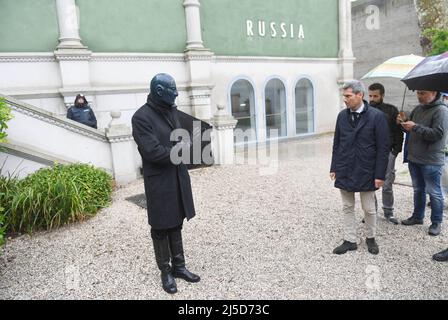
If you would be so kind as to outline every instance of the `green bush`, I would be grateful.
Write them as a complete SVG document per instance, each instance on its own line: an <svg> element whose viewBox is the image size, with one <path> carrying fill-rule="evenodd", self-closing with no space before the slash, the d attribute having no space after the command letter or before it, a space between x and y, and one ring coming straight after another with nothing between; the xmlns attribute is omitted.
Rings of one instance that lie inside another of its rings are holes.
<svg viewBox="0 0 448 320"><path fill-rule="evenodd" d="M11 205L11 201L12 197L17 191L17 186L18 182L17 178L1 176L0 174L0 247L5 243L5 234L8 226L7 221L7 214ZM1 174L1 167L0 172Z"/></svg>
<svg viewBox="0 0 448 320"><path fill-rule="evenodd" d="M12 117L10 108L7 106L3 98L0 97L0 142L5 142L7 134L5 132L8 127L7 125L7 121L9 121Z"/></svg>
<svg viewBox="0 0 448 320"><path fill-rule="evenodd" d="M109 205L112 192L112 177L104 171L88 165L76 164L67 166L57 165L51 168L44 168L18 182L16 192L9 197L10 207L6 213L8 225L8 230L15 233L20 232L32 233L33 231L56 228L65 224L83 220L96 214L99 209Z"/></svg>
<svg viewBox="0 0 448 320"><path fill-rule="evenodd" d="M440 29L432 28L424 31L423 36L427 38L430 42L430 46L431 50L428 55L438 55L448 51L448 30L444 29Z"/></svg>

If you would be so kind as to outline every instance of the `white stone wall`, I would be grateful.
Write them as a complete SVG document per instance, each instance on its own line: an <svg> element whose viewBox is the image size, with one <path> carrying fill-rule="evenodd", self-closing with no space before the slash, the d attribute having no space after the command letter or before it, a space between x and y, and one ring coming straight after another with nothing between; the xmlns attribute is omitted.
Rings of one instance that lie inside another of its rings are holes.
<svg viewBox="0 0 448 320"><path fill-rule="evenodd" d="M5 73L0 73L0 82L4 84L0 89L1 93L18 98L23 101L58 115L65 116L66 112L63 95L74 97L77 93L85 94L96 114L100 128L106 128L111 119L110 111L122 111L122 121L130 126L130 120L134 112L145 103L149 90L149 82L156 73L165 72L170 74L176 79L179 89L178 105L181 111L192 113L190 97L187 89L186 62L136 61L124 61L123 55L118 54L115 61L90 61L90 72L93 86L76 90L60 92L56 76L51 80L55 65L51 63L33 62L11 63L0 60L0 70L10 70L13 81L9 84ZM339 108L339 94L337 82L339 77L338 59L298 59L234 57L213 57L211 65L211 82L214 86L211 97L212 114L216 113L216 104L226 104L230 108L229 93L231 84L238 78L248 78L254 83L258 111L262 112L264 107L263 96L264 88L268 79L277 77L286 83L288 113L294 115L294 86L300 78L305 77L311 80L315 88L316 126L317 133L331 131L334 119L334 114ZM48 77L36 78L32 88L29 78L25 75L36 72L51 75ZM290 121L288 128L293 132L294 121ZM141 60L148 59L142 56Z"/></svg>

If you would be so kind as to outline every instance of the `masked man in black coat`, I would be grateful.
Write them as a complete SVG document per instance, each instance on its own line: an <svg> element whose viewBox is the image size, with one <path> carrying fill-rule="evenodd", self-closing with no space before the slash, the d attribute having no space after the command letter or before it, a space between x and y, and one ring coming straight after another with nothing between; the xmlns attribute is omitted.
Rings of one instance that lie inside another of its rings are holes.
<svg viewBox="0 0 448 320"><path fill-rule="evenodd" d="M147 200L148 217L157 265L161 271L162 287L166 292L173 294L177 292L175 278L181 278L189 282L200 282L200 277L186 270L181 231L184 219L189 220L195 216L195 212L192 194L190 178L185 163L174 164L171 154L178 142L170 139L171 133L180 127L175 100L178 95L176 84L173 78L166 74L158 74L151 80L150 94L147 101L134 115L132 119L133 137L138 146L138 150L142 158L145 192Z"/></svg>

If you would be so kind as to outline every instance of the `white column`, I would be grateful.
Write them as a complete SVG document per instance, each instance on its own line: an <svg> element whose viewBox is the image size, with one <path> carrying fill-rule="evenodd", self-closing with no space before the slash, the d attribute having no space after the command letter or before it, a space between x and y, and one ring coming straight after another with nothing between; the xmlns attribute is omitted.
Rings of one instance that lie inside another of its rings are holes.
<svg viewBox="0 0 448 320"><path fill-rule="evenodd" d="M81 44L81 39L79 33L79 23L77 9L76 5L75 0L56 0L58 21L59 27L59 34L60 32L58 49L62 49L67 48L71 49L76 48L86 48Z"/></svg>
<svg viewBox="0 0 448 320"><path fill-rule="evenodd" d="M354 64L355 58L353 57L352 42L352 25L351 4L351 0L339 0L339 38L340 42L339 61L339 77L338 84L341 89L343 85L347 80L353 79L354 75ZM345 108L345 104L342 95L342 90L340 96L340 107L341 109Z"/></svg>
<svg viewBox="0 0 448 320"><path fill-rule="evenodd" d="M61 75L62 85L60 92L63 97L66 104L72 103L76 94L82 92L84 93L89 90L91 86L90 75L90 67L89 62L91 58L92 52L87 49L82 43L79 33L79 14L75 0L56 0L56 4L59 30L59 44L54 52L56 60L58 61Z"/></svg>
<svg viewBox="0 0 448 320"><path fill-rule="evenodd" d="M340 45L339 58L353 58L352 41L352 31L351 0L339 0L339 35Z"/></svg>
<svg viewBox="0 0 448 320"><path fill-rule="evenodd" d="M185 0L183 4L185 11L186 18L187 38L187 50L194 49L200 49L204 48L202 38L201 26L200 17L200 5L199 0Z"/></svg>

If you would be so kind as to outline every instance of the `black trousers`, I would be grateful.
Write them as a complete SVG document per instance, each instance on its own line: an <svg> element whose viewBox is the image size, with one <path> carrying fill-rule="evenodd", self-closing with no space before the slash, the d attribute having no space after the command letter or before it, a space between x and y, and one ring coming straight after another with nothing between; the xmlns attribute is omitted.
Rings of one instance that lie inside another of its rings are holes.
<svg viewBox="0 0 448 320"><path fill-rule="evenodd" d="M183 227L183 224L181 224L181 225L174 228L166 229L157 229L151 228L151 238L155 240L162 240L168 237L169 234L174 232L181 231Z"/></svg>

